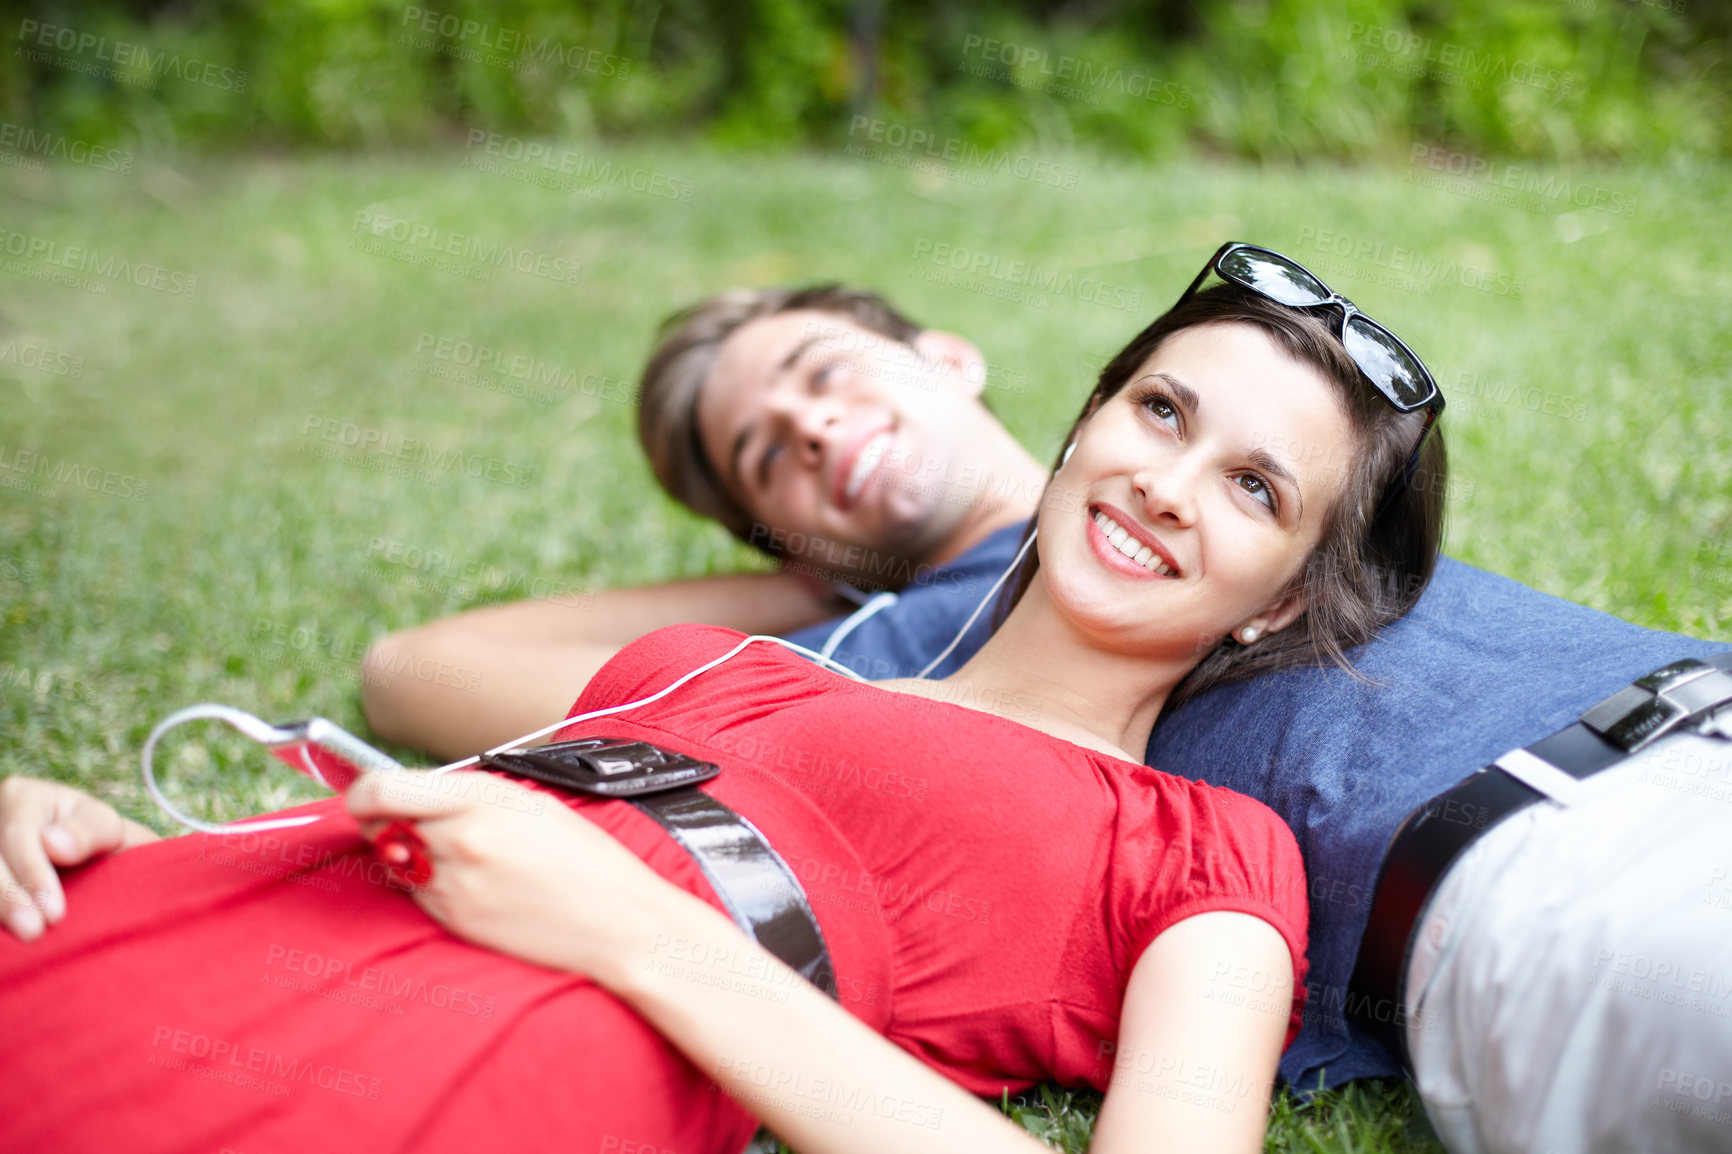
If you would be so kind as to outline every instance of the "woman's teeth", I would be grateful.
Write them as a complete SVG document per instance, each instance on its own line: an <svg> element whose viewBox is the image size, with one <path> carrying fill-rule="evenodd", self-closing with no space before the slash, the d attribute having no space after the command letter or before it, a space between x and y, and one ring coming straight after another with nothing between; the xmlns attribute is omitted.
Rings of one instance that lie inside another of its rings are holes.
<svg viewBox="0 0 1732 1154"><path fill-rule="evenodd" d="M1103 512L1096 511L1093 518L1111 544L1122 554L1155 573L1170 576L1175 574L1149 546L1143 544Z"/></svg>

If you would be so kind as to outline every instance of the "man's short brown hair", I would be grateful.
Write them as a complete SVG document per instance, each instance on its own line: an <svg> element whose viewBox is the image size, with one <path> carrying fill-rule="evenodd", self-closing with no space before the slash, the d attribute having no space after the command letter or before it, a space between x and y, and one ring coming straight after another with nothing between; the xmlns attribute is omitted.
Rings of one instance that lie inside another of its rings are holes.
<svg viewBox="0 0 1732 1154"><path fill-rule="evenodd" d="M641 379L638 414L638 436L657 480L670 495L697 514L717 520L742 541L764 547L752 534L753 517L727 490L704 449L697 419L697 402L702 385L714 368L721 344L738 328L755 319L795 310L811 310L844 316L868 330L908 344L923 330L874 292L827 283L796 288L735 290L712 296L665 319Z"/></svg>

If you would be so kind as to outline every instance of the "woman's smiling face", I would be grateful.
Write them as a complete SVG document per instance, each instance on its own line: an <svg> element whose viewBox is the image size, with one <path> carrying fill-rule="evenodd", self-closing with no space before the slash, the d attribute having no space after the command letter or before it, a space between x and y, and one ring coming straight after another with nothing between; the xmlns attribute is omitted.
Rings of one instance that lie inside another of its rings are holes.
<svg viewBox="0 0 1732 1154"><path fill-rule="evenodd" d="M1290 623L1304 605L1287 591L1319 541L1327 514L1344 492L1357 445L1333 385L1316 370L1291 358L1262 329L1244 323L1210 323L1182 330L1167 339L1085 423L1073 452L1054 478L1040 513L1038 577L1062 614L1105 649L1150 656L1199 658L1227 634L1252 625L1263 636Z"/></svg>

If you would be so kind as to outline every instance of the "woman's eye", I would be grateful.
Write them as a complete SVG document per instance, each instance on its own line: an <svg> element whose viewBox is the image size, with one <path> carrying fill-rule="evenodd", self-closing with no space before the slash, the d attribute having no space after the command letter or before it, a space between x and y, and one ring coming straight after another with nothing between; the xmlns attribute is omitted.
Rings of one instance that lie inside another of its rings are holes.
<svg viewBox="0 0 1732 1154"><path fill-rule="evenodd" d="M1273 510L1275 506L1274 495L1273 491L1265 479L1255 473L1247 473L1240 476L1237 481L1244 490Z"/></svg>
<svg viewBox="0 0 1732 1154"><path fill-rule="evenodd" d="M1157 393L1153 393L1143 399L1144 406L1156 417L1164 421L1171 420L1176 424L1178 417L1178 411L1175 405L1164 395Z"/></svg>
<svg viewBox="0 0 1732 1154"><path fill-rule="evenodd" d="M811 388L814 393L821 393L828 386L830 376L837 367L837 362L831 362L818 367L811 379Z"/></svg>

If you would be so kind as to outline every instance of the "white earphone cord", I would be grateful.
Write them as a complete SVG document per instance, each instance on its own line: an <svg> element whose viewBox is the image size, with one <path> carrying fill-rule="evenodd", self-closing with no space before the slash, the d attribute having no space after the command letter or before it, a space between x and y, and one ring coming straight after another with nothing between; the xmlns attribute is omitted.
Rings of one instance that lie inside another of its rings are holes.
<svg viewBox="0 0 1732 1154"><path fill-rule="evenodd" d="M980 613L992 599L992 594L998 593L998 587L1005 583L1005 579L1016 573L1018 565L1022 565L1022 554L1027 553L1040 531L1038 526L1029 530L1029 540L1022 542L1022 548L1017 549L1017 555L1010 559L1010 564L986 592L986 596L980 599L980 605L975 606L975 612L969 614L961 629L941 653L928 662L926 667L913 676L924 677L938 667L940 662L950 655L968 634ZM1077 451L1077 444L1073 440L1066 446L1062 457L1058 457L1058 468L1065 468L1065 461L1069 461L1071 453ZM1057 477L1057 469L1052 476ZM1051 477L1046 479L1051 484Z"/></svg>
<svg viewBox="0 0 1732 1154"><path fill-rule="evenodd" d="M753 641L771 642L801 654L854 680L864 682L869 680L831 656L837 638L833 637L822 653L772 635L750 635L725 654L688 672L653 695L623 705L607 707L554 723L486 751L488 755L506 752L567 726L631 709L656 701L701 674L720 665L740 652ZM1032 531L1009 565L999 576L954 638L917 676L924 678L955 649L1005 581L1016 569L1037 535ZM849 630L869 616L893 603L893 598L875 598L839 626L838 630ZM439 767L431 772L442 774L480 763L480 754Z"/></svg>
<svg viewBox="0 0 1732 1154"><path fill-rule="evenodd" d="M262 723L248 714L220 704L200 704L177 711L157 725L147 739L142 754L142 771L148 792L163 811L189 829L219 835L231 835L302 826L324 819L315 815L245 821L223 825L208 822L185 813L175 806L161 790L154 769L154 751L161 738L171 729L190 721L208 719L225 721L245 734L259 740ZM565 718L488 750L487 754L505 753L547 734L589 720L624 712L656 701L738 654L754 641L770 642L788 648L860 682L866 679L843 664L803 646L771 635L750 635L722 655L690 671L653 694L629 703L596 709L577 716ZM481 754L435 768L430 773L444 774L480 763Z"/></svg>
<svg viewBox="0 0 1732 1154"><path fill-rule="evenodd" d="M919 672L918 677L925 678L946 658L952 653L1006 580L1013 573L1036 538L1037 530L1031 530L1028 537L1018 551L1007 569L998 577L957 634L944 649Z"/></svg>
<svg viewBox="0 0 1732 1154"><path fill-rule="evenodd" d="M178 809L161 790L153 767L154 751L160 739L171 729L192 720L222 720L256 740L264 740L259 733L251 732L262 725L255 717L227 706L207 703L179 710L159 723L149 735L142 752L142 772L149 794L162 810L188 829L219 835L232 835L303 826L323 819L317 816L260 819L220 825L200 819ZM724 663L756 641L775 643L833 669L854 680L864 682L868 679L831 656L838 637L820 653L773 635L748 635L726 653L682 675L663 689L633 702L606 707L561 720L487 750L486 754L473 756L435 768L429 772L439 775L479 764L483 756L511 751L546 735L582 722L623 712L655 702L700 675ZM918 673L923 679L955 650L1008 577L1014 572L1037 535L1032 530L1008 567L1001 573L951 642ZM861 620L892 602L877 599L856 616ZM838 629L849 630L860 622L852 617Z"/></svg>

